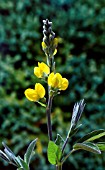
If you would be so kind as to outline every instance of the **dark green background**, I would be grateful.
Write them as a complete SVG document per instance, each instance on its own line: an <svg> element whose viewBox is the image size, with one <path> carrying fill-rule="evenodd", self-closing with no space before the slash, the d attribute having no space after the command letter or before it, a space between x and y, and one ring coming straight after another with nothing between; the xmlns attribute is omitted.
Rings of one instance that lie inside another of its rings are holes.
<svg viewBox="0 0 105 170"><path fill-rule="evenodd" d="M46 150L48 142L45 109L27 100L24 95L24 90L27 88L34 88L34 84L40 81L33 75L33 69L37 64L38 61L47 61L41 47L41 42L43 37L42 30L42 20L47 18L53 22L53 30L59 38L58 54L55 56L56 66L56 71L60 73L69 80L69 88L54 99L52 112L53 134L54 139L56 138L56 134L59 133L65 138L69 128L73 105L76 102L83 98L85 99L86 105L83 115L80 121L83 124L78 134L72 139L67 147L66 153L69 151L74 141L85 134L93 130L98 129L105 128L105 51L105 0L51 0L1 0L0 5L0 83L1 84L0 91L0 148L3 149L1 143L3 141L17 154L23 155L30 141L37 137L40 139L36 149L36 154L32 161L31 170L54 170L54 167L49 164L46 157ZM101 155L97 155L82 151L79 151L70 157L64 164L63 170L103 170L105 166L105 152ZM9 170L15 170L13 166L8 166L0 160L0 169ZM105 141L105 138L101 139Z"/></svg>

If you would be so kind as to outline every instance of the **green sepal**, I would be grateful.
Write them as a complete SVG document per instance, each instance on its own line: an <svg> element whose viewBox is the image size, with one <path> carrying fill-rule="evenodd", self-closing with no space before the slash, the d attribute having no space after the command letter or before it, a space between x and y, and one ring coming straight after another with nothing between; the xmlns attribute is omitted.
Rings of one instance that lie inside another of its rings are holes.
<svg viewBox="0 0 105 170"><path fill-rule="evenodd" d="M97 154L101 154L101 152L97 145L94 144L90 142L85 142L87 143L76 143L73 147L74 150L79 150L80 149L84 150Z"/></svg>
<svg viewBox="0 0 105 170"><path fill-rule="evenodd" d="M62 154L61 148L54 143L53 141L49 141L48 148L47 152L48 160L52 165L55 165L59 163L61 158Z"/></svg>
<svg viewBox="0 0 105 170"><path fill-rule="evenodd" d="M78 140L79 143L86 141L88 142L93 141L102 137L105 136L105 130L103 129L99 129L101 130L96 130L89 133L83 137Z"/></svg>

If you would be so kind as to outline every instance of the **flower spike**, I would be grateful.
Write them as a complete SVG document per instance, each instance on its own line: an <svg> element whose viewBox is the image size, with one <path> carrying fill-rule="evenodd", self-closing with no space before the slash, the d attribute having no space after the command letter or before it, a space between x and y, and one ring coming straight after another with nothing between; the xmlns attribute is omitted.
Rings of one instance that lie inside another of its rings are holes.
<svg viewBox="0 0 105 170"><path fill-rule="evenodd" d="M45 20L43 20L43 35L44 35L42 44L42 48L46 55L46 56L51 58L57 53L57 49L56 49L58 44L58 40L59 39L55 38L55 34L52 30L52 22L51 22L47 19Z"/></svg>

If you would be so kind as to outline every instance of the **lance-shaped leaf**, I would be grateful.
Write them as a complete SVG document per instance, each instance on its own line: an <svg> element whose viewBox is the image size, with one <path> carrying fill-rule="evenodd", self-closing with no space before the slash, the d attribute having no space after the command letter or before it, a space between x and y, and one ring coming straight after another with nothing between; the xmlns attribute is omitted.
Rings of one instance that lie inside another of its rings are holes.
<svg viewBox="0 0 105 170"><path fill-rule="evenodd" d="M69 137L71 137L78 132L79 128L83 125L81 124L79 125L74 129L71 130L69 134Z"/></svg>
<svg viewBox="0 0 105 170"><path fill-rule="evenodd" d="M83 137L78 140L79 143L86 141L88 142L93 141L102 137L105 136L105 130L103 129L99 129L101 130L96 130L89 133Z"/></svg>
<svg viewBox="0 0 105 170"><path fill-rule="evenodd" d="M16 170L25 170L21 167Z"/></svg>
<svg viewBox="0 0 105 170"><path fill-rule="evenodd" d="M93 153L100 154L101 154L101 152L98 147L98 146L92 143L88 142L86 143L76 143L73 147L73 149L78 150L80 149L88 151Z"/></svg>
<svg viewBox="0 0 105 170"><path fill-rule="evenodd" d="M19 164L16 159L16 156L15 155L7 145L3 142L2 143L4 147L4 149L5 155L4 153L5 157L6 158L7 157L9 161L8 162L18 167L19 165ZM8 161L6 159L5 160ZM3 152L2 153L3 155Z"/></svg>
<svg viewBox="0 0 105 170"><path fill-rule="evenodd" d="M49 162L53 165L54 165L58 164L56 163L59 162L61 158L62 152L59 146L56 145L53 141L49 141L47 153Z"/></svg>
<svg viewBox="0 0 105 170"><path fill-rule="evenodd" d="M19 157L18 155L17 158L16 156L14 160L17 165L17 167L21 168L19 167L21 167L21 163Z"/></svg>
<svg viewBox="0 0 105 170"><path fill-rule="evenodd" d="M28 147L26 152L24 156L24 161L29 165L32 155L34 149L37 139L36 139L32 141Z"/></svg>
<svg viewBox="0 0 105 170"><path fill-rule="evenodd" d="M4 160L8 162L10 162L10 160L6 154L0 150L0 157Z"/></svg>
<svg viewBox="0 0 105 170"><path fill-rule="evenodd" d="M19 161L20 159L21 167L19 168L23 168L25 170L29 170L29 168L26 162L19 156L18 157Z"/></svg>
<svg viewBox="0 0 105 170"><path fill-rule="evenodd" d="M96 143L96 144L100 150L105 152L105 142L100 142Z"/></svg>
<svg viewBox="0 0 105 170"><path fill-rule="evenodd" d="M15 155L7 145L3 142L2 143L4 147L4 151L9 158L10 160L14 160L15 159Z"/></svg>
<svg viewBox="0 0 105 170"><path fill-rule="evenodd" d="M57 137L55 141L56 145L61 146L63 145L64 141L64 140L61 135L57 134Z"/></svg>
<svg viewBox="0 0 105 170"><path fill-rule="evenodd" d="M82 100L78 103L77 103L74 105L72 117L71 122L71 127L70 128L71 130L75 128L81 116L85 106L84 99Z"/></svg>
<svg viewBox="0 0 105 170"><path fill-rule="evenodd" d="M13 155L16 156L14 154L8 146L3 142L2 143L2 144L4 147L5 148Z"/></svg>

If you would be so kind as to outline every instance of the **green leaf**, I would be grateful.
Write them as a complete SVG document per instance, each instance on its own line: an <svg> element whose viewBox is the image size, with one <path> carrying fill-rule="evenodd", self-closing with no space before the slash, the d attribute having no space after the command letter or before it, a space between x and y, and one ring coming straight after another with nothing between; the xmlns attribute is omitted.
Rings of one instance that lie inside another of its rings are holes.
<svg viewBox="0 0 105 170"><path fill-rule="evenodd" d="M71 137L75 134L76 134L79 129L82 125L81 123L80 125L77 126L79 127L77 127L70 132L69 137Z"/></svg>
<svg viewBox="0 0 105 170"><path fill-rule="evenodd" d="M63 145L64 141L64 139L58 134L57 133L57 137L55 141L56 145L61 146Z"/></svg>
<svg viewBox="0 0 105 170"><path fill-rule="evenodd" d="M23 168L25 170L29 170L29 168L26 162L19 156L18 157L19 159L21 164L21 168Z"/></svg>
<svg viewBox="0 0 105 170"><path fill-rule="evenodd" d="M96 144L101 151L105 151L105 142L100 142L96 143Z"/></svg>
<svg viewBox="0 0 105 170"><path fill-rule="evenodd" d="M21 167L16 170L25 170Z"/></svg>
<svg viewBox="0 0 105 170"><path fill-rule="evenodd" d="M6 161L9 162L11 161L5 153L0 150L0 158L1 158Z"/></svg>
<svg viewBox="0 0 105 170"><path fill-rule="evenodd" d="M47 153L49 162L53 165L54 165L58 162L60 161L62 152L61 151L60 147L57 146L53 141L49 141Z"/></svg>
<svg viewBox="0 0 105 170"><path fill-rule="evenodd" d="M15 162L16 156L15 155L7 145L3 142L2 143L4 147L4 151L6 155L12 164L16 166L18 164ZM15 163L16 163L16 164L15 165Z"/></svg>
<svg viewBox="0 0 105 170"><path fill-rule="evenodd" d="M105 136L105 130L103 129L99 129L101 130L96 130L91 132L78 140L79 143L86 141L88 142L93 141L102 137Z"/></svg>
<svg viewBox="0 0 105 170"><path fill-rule="evenodd" d="M14 154L8 146L3 142L2 141L2 145L3 145L5 149L7 149L8 152L15 156Z"/></svg>
<svg viewBox="0 0 105 170"><path fill-rule="evenodd" d="M60 147L58 145L57 154L56 152L57 158L57 163L59 163L61 159L62 153L62 151Z"/></svg>
<svg viewBox="0 0 105 170"><path fill-rule="evenodd" d="M18 155L17 158L16 156L14 160L18 167L21 167L20 157Z"/></svg>
<svg viewBox="0 0 105 170"><path fill-rule="evenodd" d="M33 151L36 143L37 139L36 139L32 141L28 147L26 152L24 156L24 161L29 165Z"/></svg>
<svg viewBox="0 0 105 170"><path fill-rule="evenodd" d="M73 147L73 149L77 150L80 149L88 151L93 153L100 154L101 154L101 152L98 147L98 146L90 142L85 142L87 143L76 143Z"/></svg>

